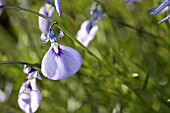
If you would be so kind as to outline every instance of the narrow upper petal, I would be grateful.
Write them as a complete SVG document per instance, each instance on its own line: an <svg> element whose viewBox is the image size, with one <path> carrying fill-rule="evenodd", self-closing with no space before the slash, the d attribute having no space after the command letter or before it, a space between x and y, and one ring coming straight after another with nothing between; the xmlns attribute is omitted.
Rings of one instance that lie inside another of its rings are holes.
<svg viewBox="0 0 170 113"><path fill-rule="evenodd" d="M61 5L61 1L59 0L55 0L55 3L56 9L59 15L60 16L62 12Z"/></svg>
<svg viewBox="0 0 170 113"><path fill-rule="evenodd" d="M39 27L42 33L47 34L49 32L50 22L47 20L39 16ZM44 15L45 16L46 16L50 18L52 18L53 10L54 12L54 8L52 5L51 7L47 5L45 5L41 7L39 13Z"/></svg>
<svg viewBox="0 0 170 113"><path fill-rule="evenodd" d="M58 46L59 51L57 53L55 50L53 46L51 46L47 53L45 55L42 61L41 72L42 70L43 75L50 79L54 80L58 80L62 79L67 78L72 75L76 73L80 68L82 64L82 58L78 51L77 51L74 49L73 48L61 45Z"/></svg>
<svg viewBox="0 0 170 113"><path fill-rule="evenodd" d="M164 2L160 5L152 12L151 13L150 15L154 15L159 13L160 12L167 6L168 6L168 5L170 1L168 0L164 0Z"/></svg>

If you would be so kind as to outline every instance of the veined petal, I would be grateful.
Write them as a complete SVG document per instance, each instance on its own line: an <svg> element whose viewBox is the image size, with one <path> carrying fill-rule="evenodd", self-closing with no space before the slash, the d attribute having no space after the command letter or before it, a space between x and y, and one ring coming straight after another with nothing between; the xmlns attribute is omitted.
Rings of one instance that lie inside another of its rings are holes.
<svg viewBox="0 0 170 113"><path fill-rule="evenodd" d="M42 99L42 96L36 84L36 80L34 79L30 80L28 80L24 83L23 83L19 92L18 99L18 103L20 107L23 111L27 113L31 113L35 112L38 108Z"/></svg>
<svg viewBox="0 0 170 113"><path fill-rule="evenodd" d="M61 1L59 0L55 0L55 3L56 9L59 15L60 16L62 12L61 5Z"/></svg>
<svg viewBox="0 0 170 113"><path fill-rule="evenodd" d="M159 7L154 10L150 15L152 15L152 16L159 13L160 12L167 6L168 6L168 5L170 1L168 0L164 0L164 2L160 5L159 6Z"/></svg>
<svg viewBox="0 0 170 113"><path fill-rule="evenodd" d="M44 76L50 79L54 80L58 80L62 79L67 78L72 75L76 73L80 68L82 64L82 58L78 51L77 51L74 49L73 48L61 45L58 45L58 51L57 53L52 45L45 55L42 61L42 63L41 70ZM56 43L55 41L54 43Z"/></svg>

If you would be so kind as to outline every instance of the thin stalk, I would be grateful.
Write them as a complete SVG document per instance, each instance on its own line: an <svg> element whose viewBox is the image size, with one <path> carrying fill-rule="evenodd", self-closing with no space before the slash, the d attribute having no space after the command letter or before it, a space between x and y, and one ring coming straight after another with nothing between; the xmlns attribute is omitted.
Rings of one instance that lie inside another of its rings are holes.
<svg viewBox="0 0 170 113"><path fill-rule="evenodd" d="M41 68L41 65L37 63L32 64L32 63L25 62L15 61L6 61L4 62L0 62L0 64L7 64L20 65L25 65L37 67L37 68Z"/></svg>

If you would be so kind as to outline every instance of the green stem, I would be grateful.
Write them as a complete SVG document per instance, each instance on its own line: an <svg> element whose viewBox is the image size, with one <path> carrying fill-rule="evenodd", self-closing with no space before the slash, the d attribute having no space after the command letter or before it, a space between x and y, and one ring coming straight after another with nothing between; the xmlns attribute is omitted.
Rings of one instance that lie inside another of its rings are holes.
<svg viewBox="0 0 170 113"><path fill-rule="evenodd" d="M17 64L25 65L25 64L29 66L33 66L39 68L41 68L41 65L37 63L32 64L30 63L17 61L6 61L4 62L0 62L0 64L10 64L19 65Z"/></svg>

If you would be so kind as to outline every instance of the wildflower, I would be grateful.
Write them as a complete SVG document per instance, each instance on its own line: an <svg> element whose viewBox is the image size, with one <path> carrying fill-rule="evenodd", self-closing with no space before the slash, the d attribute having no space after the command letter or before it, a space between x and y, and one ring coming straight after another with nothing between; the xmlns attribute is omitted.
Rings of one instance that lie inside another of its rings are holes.
<svg viewBox="0 0 170 113"><path fill-rule="evenodd" d="M86 20L86 21L82 23L80 30L78 32L76 37L78 41L80 41L83 45L87 47L89 44L94 38L97 32L98 28L98 18L102 19L103 17L103 15L99 6L97 5L99 4L95 4L94 7L91 8L90 13L92 15L91 20Z"/></svg>
<svg viewBox="0 0 170 113"><path fill-rule="evenodd" d="M152 11L150 15L152 16L159 13L163 11L167 11L168 15L168 16L163 19L159 22L159 24L163 22L165 22L165 21L170 19L170 10L169 3L170 5L170 0L164 0L164 2L154 9L153 13Z"/></svg>
<svg viewBox="0 0 170 113"><path fill-rule="evenodd" d="M55 6L57 11L59 15L60 16L62 12L61 6L61 2L62 1L58 0L53 1L55 2Z"/></svg>
<svg viewBox="0 0 170 113"><path fill-rule="evenodd" d="M93 40L97 32L98 28L98 24L93 22L89 20L88 20L84 22L83 22L80 29L77 34L77 40L81 42L84 46L88 47L89 43Z"/></svg>
<svg viewBox="0 0 170 113"><path fill-rule="evenodd" d="M46 2L44 6L41 7L39 13L44 15L45 16L50 17L48 18L52 18L53 13L54 9L54 7L48 2ZM50 25L50 22L47 20L39 16L39 27L42 33L46 34L44 35L48 34L49 29Z"/></svg>
<svg viewBox="0 0 170 113"><path fill-rule="evenodd" d="M27 75L28 73L27 81L23 83L20 89L18 97L18 103L21 109L26 113L31 113L35 112L38 108L41 102L42 98L42 96L36 84L36 78L40 79L41 81L41 78L38 72L38 71L33 68L30 68L24 67L24 73L25 71Z"/></svg>
<svg viewBox="0 0 170 113"><path fill-rule="evenodd" d="M48 51L45 55L42 61L41 70L44 76L50 79L54 80L58 80L62 79L67 78L72 75L76 73L80 68L82 64L82 58L78 51L77 51L74 49L73 48L58 44L56 38L58 38L63 37L63 33L61 30L59 36L58 36L52 31L50 31L47 38L50 40L51 44L51 46ZM46 38L45 40L47 40Z"/></svg>

